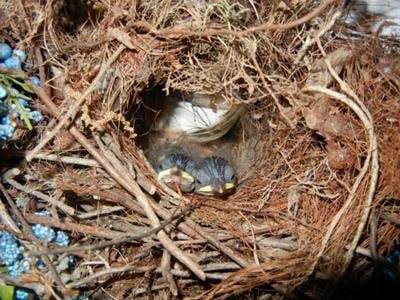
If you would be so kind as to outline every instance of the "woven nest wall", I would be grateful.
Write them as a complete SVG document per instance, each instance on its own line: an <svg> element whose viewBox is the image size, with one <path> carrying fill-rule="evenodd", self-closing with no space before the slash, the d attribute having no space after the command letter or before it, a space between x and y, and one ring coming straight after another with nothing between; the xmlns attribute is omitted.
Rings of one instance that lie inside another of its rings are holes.
<svg viewBox="0 0 400 300"><path fill-rule="evenodd" d="M24 141L26 163L4 167L3 181L13 198L40 190L42 202L26 209L24 216L28 222L49 225L68 231L74 239L71 248L54 250L41 246L46 253L72 253L78 257L76 268L62 284L55 282L51 272L29 279L57 293L72 295L78 290L85 290L100 298L108 293L117 299L150 295L161 298L172 295L213 299L237 295L249 298L266 294L276 297L304 294L315 298L331 292L347 271L358 277L370 270L374 261L391 250L399 234L398 221L400 180L396 173L400 167L398 157L400 143L398 55L388 53L387 48L396 49L397 45L369 35L352 39L339 19L345 8L338 1L326 1L317 6L313 1L224 1L208 3L201 1L114 1L96 1L30 1L8 10L9 21L0 24L3 37L29 51L32 64L38 66L44 86L35 90L41 100L39 106L49 117L37 130L37 138ZM175 92L222 95L228 101L245 107L245 112L235 129L239 138L233 152L239 178L236 192L224 200L196 195L180 195L160 184L139 141L143 134L137 128L144 118L145 98L156 88L167 94ZM51 209L48 217L38 217L33 213L43 205Z"/></svg>

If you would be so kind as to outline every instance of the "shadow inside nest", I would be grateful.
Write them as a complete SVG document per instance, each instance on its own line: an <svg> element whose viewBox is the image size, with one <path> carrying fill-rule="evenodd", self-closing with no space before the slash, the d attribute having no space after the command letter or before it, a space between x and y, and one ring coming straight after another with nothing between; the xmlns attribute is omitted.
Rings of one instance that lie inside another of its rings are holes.
<svg viewBox="0 0 400 300"><path fill-rule="evenodd" d="M359 300L363 299L367 300L390 299L397 299L400 294L400 277L397 277L382 265L369 266L365 271L357 274L353 273L348 274L340 278L331 278L329 282L320 278L311 277L309 281L299 288L298 299L330 299L337 300L341 299L350 300L354 299Z"/></svg>

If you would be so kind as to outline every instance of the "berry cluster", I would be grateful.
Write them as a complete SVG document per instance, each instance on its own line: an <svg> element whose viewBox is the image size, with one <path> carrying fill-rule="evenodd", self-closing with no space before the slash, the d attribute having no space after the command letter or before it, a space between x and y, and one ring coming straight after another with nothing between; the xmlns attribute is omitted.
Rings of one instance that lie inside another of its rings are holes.
<svg viewBox="0 0 400 300"><path fill-rule="evenodd" d="M35 124L41 121L43 118L42 114L38 111L32 110L29 104L32 92L28 84L26 84L23 80L12 75L2 74L0 71L0 149L9 140L13 137L14 133L19 121L23 121L28 129L32 129L31 123ZM12 49L7 43L0 43L0 67L10 69L27 69L27 65L25 63L27 56L25 52L19 49ZM30 79L33 84L37 86L41 84L40 79L36 76L31 76Z"/></svg>
<svg viewBox="0 0 400 300"><path fill-rule="evenodd" d="M16 289L15 294L15 300L28 300L30 296L29 292L23 289L18 289L20 288Z"/></svg>
<svg viewBox="0 0 400 300"><path fill-rule="evenodd" d="M58 245L63 247L68 246L68 245L70 241L69 237L65 232L61 231L56 231L52 228L51 227L39 224L37 224L32 226L32 229L35 236L39 239L44 240L48 242L54 243Z"/></svg>
<svg viewBox="0 0 400 300"><path fill-rule="evenodd" d="M32 260L24 256L25 248L12 234L4 231L0 231L0 264L5 265L9 275L15 277L19 277L21 273L25 273L29 272ZM36 238L55 244L62 247L65 247L69 245L70 241L68 234L60 230L56 230L48 226L38 224L34 224L31 228ZM22 300L29 299L29 292L25 290L17 288L15 291L15 299ZM36 267L43 269L45 264L39 259L36 262ZM36 213L42 215L47 215L49 212Z"/></svg>
<svg viewBox="0 0 400 300"><path fill-rule="evenodd" d="M18 277L22 271L27 271L26 266L23 255L24 247L20 245L14 236L7 232L0 231L0 262L4 264L7 267L9 275L14 277ZM28 264L28 271L29 269L29 262Z"/></svg>

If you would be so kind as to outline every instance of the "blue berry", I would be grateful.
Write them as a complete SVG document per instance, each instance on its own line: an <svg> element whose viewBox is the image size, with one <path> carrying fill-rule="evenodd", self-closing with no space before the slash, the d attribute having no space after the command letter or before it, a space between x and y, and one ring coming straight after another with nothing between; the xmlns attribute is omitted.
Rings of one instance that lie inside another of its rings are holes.
<svg viewBox="0 0 400 300"><path fill-rule="evenodd" d="M0 138L2 138L5 140L11 139L14 133L15 129L12 125L10 121L9 117L8 115L1 118L0 123Z"/></svg>
<svg viewBox="0 0 400 300"><path fill-rule="evenodd" d="M10 91L12 96L18 96L16 95L20 94L18 90L14 88L11 88Z"/></svg>
<svg viewBox="0 0 400 300"><path fill-rule="evenodd" d="M55 232L50 227L39 224L37 224L31 227L35 236L39 239L44 239L48 241L49 242L53 240L55 236Z"/></svg>
<svg viewBox="0 0 400 300"><path fill-rule="evenodd" d="M36 76L31 76L30 79L32 81L33 85L37 86L38 88L41 84L41 80Z"/></svg>
<svg viewBox="0 0 400 300"><path fill-rule="evenodd" d="M46 267L46 266L42 259L38 259L36 263L36 267L40 270L44 270Z"/></svg>
<svg viewBox="0 0 400 300"><path fill-rule="evenodd" d="M5 116L0 119L0 124L3 125L10 125L11 123L10 118L9 120L9 116Z"/></svg>
<svg viewBox="0 0 400 300"><path fill-rule="evenodd" d="M22 272L24 273L28 273L30 269L30 264L28 259L23 259L20 263L20 267Z"/></svg>
<svg viewBox="0 0 400 300"><path fill-rule="evenodd" d="M12 104L10 107L10 111L18 115L19 118L21 116L21 112L17 107L15 104ZM31 111L29 107L27 107L26 106L25 110L28 114Z"/></svg>
<svg viewBox="0 0 400 300"><path fill-rule="evenodd" d="M6 67L6 68L13 69L20 69L21 67L21 60L20 62L19 58L14 57L10 57L5 60L4 63Z"/></svg>
<svg viewBox="0 0 400 300"><path fill-rule="evenodd" d="M35 215L42 216L49 216L50 215L48 211L47 210L43 210L41 211L35 212Z"/></svg>
<svg viewBox="0 0 400 300"><path fill-rule="evenodd" d="M2 99L6 98L8 94L7 90L4 86L0 85L0 99Z"/></svg>
<svg viewBox="0 0 400 300"><path fill-rule="evenodd" d="M19 288L18 287L15 291L15 300L29 300L30 293L23 289Z"/></svg>
<svg viewBox="0 0 400 300"><path fill-rule="evenodd" d="M41 112L37 111L32 111L30 112L29 113L29 117L32 121L34 123L38 123L43 120L43 114L42 116Z"/></svg>
<svg viewBox="0 0 400 300"><path fill-rule="evenodd" d="M0 263L6 265L8 272L10 276L17 277L23 272L29 271L29 262L23 259L23 254L24 249L12 235L4 231L0 231Z"/></svg>
<svg viewBox="0 0 400 300"><path fill-rule="evenodd" d="M15 277L19 277L21 273L20 266L18 261L15 261L14 263L8 266L8 272L10 276Z"/></svg>
<svg viewBox="0 0 400 300"><path fill-rule="evenodd" d="M32 226L32 230L35 236L39 239L43 239L49 242L51 242L54 240L55 236L55 231L51 228L49 226L45 226L40 224L37 224Z"/></svg>
<svg viewBox="0 0 400 300"><path fill-rule="evenodd" d="M1 119L8 115L9 111L9 109L7 103L0 101L0 119Z"/></svg>
<svg viewBox="0 0 400 300"><path fill-rule="evenodd" d="M27 57L26 53L22 50L16 49L14 49L12 53L13 56L17 58L22 62L26 61Z"/></svg>
<svg viewBox="0 0 400 300"><path fill-rule="evenodd" d="M19 98L17 99L18 101L22 106L27 107L29 105L27 100L23 98Z"/></svg>
<svg viewBox="0 0 400 300"><path fill-rule="evenodd" d="M72 268L73 267L75 266L75 257L72 255L68 255L68 267Z"/></svg>
<svg viewBox="0 0 400 300"><path fill-rule="evenodd" d="M0 43L0 60L4 60L12 56L12 50L10 46L6 43Z"/></svg>
<svg viewBox="0 0 400 300"><path fill-rule="evenodd" d="M6 68L6 66L4 62L1 62L0 65L1 68Z"/></svg>
<svg viewBox="0 0 400 300"><path fill-rule="evenodd" d="M13 236L9 233L8 232L0 231L0 260L5 264L8 266L14 264L15 261L19 258L20 258L21 252L14 236Z"/></svg>
<svg viewBox="0 0 400 300"><path fill-rule="evenodd" d="M65 232L61 231L57 231L55 240L54 242L59 246L64 247L68 246L70 241L69 237Z"/></svg>

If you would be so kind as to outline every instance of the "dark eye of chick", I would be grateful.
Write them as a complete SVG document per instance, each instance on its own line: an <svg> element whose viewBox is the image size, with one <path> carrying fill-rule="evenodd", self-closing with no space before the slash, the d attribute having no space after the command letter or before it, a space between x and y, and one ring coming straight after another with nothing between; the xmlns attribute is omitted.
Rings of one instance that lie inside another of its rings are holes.
<svg viewBox="0 0 400 300"><path fill-rule="evenodd" d="M234 181L235 179L235 174L231 174L233 175L231 176L230 181Z"/></svg>
<svg viewBox="0 0 400 300"><path fill-rule="evenodd" d="M203 183L197 178L196 179L196 183L200 185Z"/></svg>

